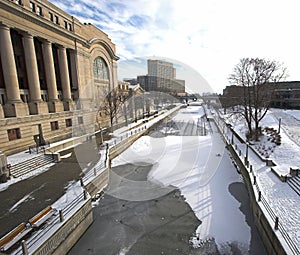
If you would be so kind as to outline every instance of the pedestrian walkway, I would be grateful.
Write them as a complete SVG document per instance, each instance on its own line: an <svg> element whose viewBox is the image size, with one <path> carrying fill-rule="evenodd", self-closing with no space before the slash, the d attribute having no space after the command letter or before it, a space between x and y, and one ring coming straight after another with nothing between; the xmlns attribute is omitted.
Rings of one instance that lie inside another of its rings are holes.
<svg viewBox="0 0 300 255"><path fill-rule="evenodd" d="M262 200L261 206L262 208L270 218L270 224L274 226L277 217L279 227L277 231L277 235L283 245L290 249L291 254L300 254L300 213L299 215L300 205L299 195L286 182L282 182L279 177L280 175L272 170L272 166L267 166L267 160L260 157L254 149L254 147L244 142L234 134L232 134L232 130L228 128L224 128L225 134L229 143L233 144L233 146L243 162L247 159L249 162L249 171L251 171L250 175L255 184L253 187L256 193L261 192ZM226 127L225 123L219 120L219 127Z"/></svg>

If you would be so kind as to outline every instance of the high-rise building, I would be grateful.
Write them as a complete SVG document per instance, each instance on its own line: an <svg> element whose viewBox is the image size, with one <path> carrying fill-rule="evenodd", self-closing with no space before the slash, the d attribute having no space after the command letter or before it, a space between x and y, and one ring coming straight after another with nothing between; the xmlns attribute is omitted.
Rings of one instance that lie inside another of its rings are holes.
<svg viewBox="0 0 300 255"><path fill-rule="evenodd" d="M88 133L95 128L95 114L98 110L97 107L103 99L106 91L117 85L117 57L115 51L115 46L106 34L91 24L83 23L46 0L0 0L0 136L1 151L7 154L18 151L43 140L54 142L72 136L72 127L76 126L76 133ZM101 123L102 128L110 122L105 120L105 114L100 114L102 118Z"/></svg>
<svg viewBox="0 0 300 255"><path fill-rule="evenodd" d="M176 69L174 68L172 63L160 60L154 60L148 59L147 61L148 71L148 75L138 76L137 80L145 91L158 91L168 93L174 95L180 95L185 94L185 81L176 79Z"/></svg>

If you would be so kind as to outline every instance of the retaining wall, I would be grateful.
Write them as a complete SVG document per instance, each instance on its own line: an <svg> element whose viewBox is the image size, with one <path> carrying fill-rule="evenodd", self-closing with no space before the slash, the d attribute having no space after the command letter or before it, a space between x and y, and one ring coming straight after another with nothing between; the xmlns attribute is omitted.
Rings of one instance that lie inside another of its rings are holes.
<svg viewBox="0 0 300 255"><path fill-rule="evenodd" d="M277 254L286 254L286 253L281 243L275 233L274 226L270 226L270 224L266 216L262 210L256 198L253 186L254 186L253 182L252 182L247 169L234 149L231 144L228 144L227 147L243 176L244 182L247 188L251 204L252 211L254 218L255 224L261 237L267 251L268 255Z"/></svg>
<svg viewBox="0 0 300 255"><path fill-rule="evenodd" d="M271 226L269 221L267 217L259 204L263 202L256 201L258 196L255 192L254 187L255 183L252 182L248 171L244 163L239 156L235 150L232 144L228 143L222 131L218 125L216 120L214 118L213 120L219 131L222 138L226 144L227 148L238 167L243 177L248 192L255 224L262 240L269 255L283 255L287 254L280 241L274 231L277 231L274 229L275 225Z"/></svg>
<svg viewBox="0 0 300 255"><path fill-rule="evenodd" d="M50 254L59 255L66 254L73 246L87 229L91 225L93 221L92 207L91 203L91 199L87 199L86 203L73 215L54 233L32 254L35 255L43 255Z"/></svg>
<svg viewBox="0 0 300 255"><path fill-rule="evenodd" d="M106 168L90 182L85 186L88 192L92 197L96 195L99 191L103 190L108 185L109 181L109 168Z"/></svg>

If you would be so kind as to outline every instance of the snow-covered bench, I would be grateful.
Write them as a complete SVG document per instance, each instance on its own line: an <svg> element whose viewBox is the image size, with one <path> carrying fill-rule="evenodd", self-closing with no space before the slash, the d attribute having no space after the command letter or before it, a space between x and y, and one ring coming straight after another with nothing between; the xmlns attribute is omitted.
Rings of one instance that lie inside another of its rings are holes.
<svg viewBox="0 0 300 255"><path fill-rule="evenodd" d="M53 210L51 206L49 206L47 207L36 215L29 220L29 222L33 228L37 228L39 227L47 220L53 215L55 214L55 210Z"/></svg>
<svg viewBox="0 0 300 255"><path fill-rule="evenodd" d="M0 239L0 250L2 251L6 251L19 241L26 235L33 230L30 225L24 224L26 223L21 223L21 224Z"/></svg>

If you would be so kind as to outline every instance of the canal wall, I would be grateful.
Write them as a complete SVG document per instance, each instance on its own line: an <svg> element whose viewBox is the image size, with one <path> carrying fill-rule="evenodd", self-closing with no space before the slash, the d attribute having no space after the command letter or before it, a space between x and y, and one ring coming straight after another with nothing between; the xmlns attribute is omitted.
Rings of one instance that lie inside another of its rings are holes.
<svg viewBox="0 0 300 255"><path fill-rule="evenodd" d="M235 146L232 142L230 138L225 136L224 128L226 124L223 120L217 120L213 118L214 123L218 129L221 136L226 145L227 150L229 151L236 165L238 170L241 174L248 192L255 224L266 249L268 254L273 255L279 255L291 254L286 251L290 249L282 244L282 240L279 239L275 231L278 231L278 221L276 224L276 217L273 212L268 203L261 194L260 190L256 181L256 178L252 170L252 166L247 161L240 151L237 151ZM267 166L270 162L265 161ZM223 129L221 126L220 121L223 125ZM238 136L240 141L242 138ZM275 224L271 224L272 221Z"/></svg>
<svg viewBox="0 0 300 255"><path fill-rule="evenodd" d="M85 185L85 187L88 193L93 197L98 193L103 190L108 186L109 178L109 168L107 167L105 167L99 175L95 174L95 177L89 183Z"/></svg>
<svg viewBox="0 0 300 255"><path fill-rule="evenodd" d="M270 217L262 208L259 203L263 203L261 197L259 199L260 194L256 192L255 185L257 185L256 180L249 172L248 168L245 166L244 162L231 144L227 144L227 148L231 154L233 159L237 165L238 168L242 175L244 180L244 184L246 185L251 203L252 213L254 217L254 221L262 240L264 244L268 254L272 255L273 254L287 254L284 249L280 241L274 231L276 227L275 224L272 227L270 224Z"/></svg>
<svg viewBox="0 0 300 255"><path fill-rule="evenodd" d="M81 237L93 221L93 215L91 199L95 195L106 188L109 182L109 174L111 161L130 146L138 139L142 136L146 134L162 122L176 114L180 107L176 108L155 118L157 120L148 125L146 120L140 127L127 132L126 134L114 140L106 150L106 155L105 162L90 170L81 180L81 185L85 195L82 194L76 198L62 211L66 211L64 217L64 212L60 215L56 214L54 219L47 223L43 230L37 232L27 240L23 241L21 246L11 254L22 255L44 255L48 254L61 255L67 253ZM60 159L60 154L54 151L63 150L72 147L79 143L85 141L91 137L85 136L75 139L71 139L61 143L58 143L46 149L45 153L50 154L55 157L58 162Z"/></svg>
<svg viewBox="0 0 300 255"><path fill-rule="evenodd" d="M48 239L46 239L42 245L40 245L38 249L32 254L35 255L41 255L50 254L57 255L66 254L83 234L92 223L93 221L93 216L92 212L91 199L88 199L76 212L57 229L57 231L50 235Z"/></svg>

